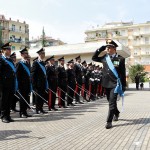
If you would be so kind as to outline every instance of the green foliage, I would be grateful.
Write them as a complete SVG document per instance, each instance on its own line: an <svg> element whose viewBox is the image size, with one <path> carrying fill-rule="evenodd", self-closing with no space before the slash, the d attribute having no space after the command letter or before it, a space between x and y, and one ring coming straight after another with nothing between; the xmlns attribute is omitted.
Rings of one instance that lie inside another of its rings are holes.
<svg viewBox="0 0 150 150"><path fill-rule="evenodd" d="M134 65L129 68L129 76L132 82L135 82L135 76L138 74L140 77L140 82L145 82L145 77L147 74L148 73L143 70L145 70L143 65L137 64L138 65Z"/></svg>

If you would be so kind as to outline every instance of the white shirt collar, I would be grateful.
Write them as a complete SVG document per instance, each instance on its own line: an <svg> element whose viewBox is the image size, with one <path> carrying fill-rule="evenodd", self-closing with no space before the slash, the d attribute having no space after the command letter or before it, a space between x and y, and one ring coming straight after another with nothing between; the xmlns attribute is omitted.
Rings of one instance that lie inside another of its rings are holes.
<svg viewBox="0 0 150 150"><path fill-rule="evenodd" d="M39 62L44 61L42 59L38 58L38 60Z"/></svg>
<svg viewBox="0 0 150 150"><path fill-rule="evenodd" d="M117 57L118 57L118 54L116 53L112 54L114 55L110 55L112 58Z"/></svg>
<svg viewBox="0 0 150 150"><path fill-rule="evenodd" d="M11 57L6 56L3 54L1 55L5 58L9 58Z"/></svg>
<svg viewBox="0 0 150 150"><path fill-rule="evenodd" d="M26 61L23 57L22 60L22 62L25 63L27 62L27 59Z"/></svg>

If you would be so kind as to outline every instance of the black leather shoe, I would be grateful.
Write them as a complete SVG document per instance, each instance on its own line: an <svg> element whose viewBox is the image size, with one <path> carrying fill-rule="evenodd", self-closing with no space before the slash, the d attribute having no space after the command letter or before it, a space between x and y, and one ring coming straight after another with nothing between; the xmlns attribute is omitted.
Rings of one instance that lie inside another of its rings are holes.
<svg viewBox="0 0 150 150"><path fill-rule="evenodd" d="M54 111L58 111L58 109L56 109L55 107L51 109Z"/></svg>
<svg viewBox="0 0 150 150"><path fill-rule="evenodd" d="M24 114L28 117L32 117L32 115L26 114Z"/></svg>
<svg viewBox="0 0 150 150"><path fill-rule="evenodd" d="M40 111L38 110L36 110L36 114L40 114Z"/></svg>
<svg viewBox="0 0 150 150"><path fill-rule="evenodd" d="M27 118L27 115L23 114L20 114L20 118Z"/></svg>
<svg viewBox="0 0 150 150"><path fill-rule="evenodd" d="M118 121L119 115L114 115L113 120L114 121Z"/></svg>
<svg viewBox="0 0 150 150"><path fill-rule="evenodd" d="M12 112L19 112L19 109L18 111L15 107L15 109L11 109Z"/></svg>
<svg viewBox="0 0 150 150"><path fill-rule="evenodd" d="M67 106L63 106L63 108L69 108Z"/></svg>
<svg viewBox="0 0 150 150"><path fill-rule="evenodd" d="M106 129L108 129L112 128L112 123L111 122L107 122L106 127L105 125Z"/></svg>
<svg viewBox="0 0 150 150"><path fill-rule="evenodd" d="M71 103L70 105L73 106L77 106L75 104Z"/></svg>
<svg viewBox="0 0 150 150"><path fill-rule="evenodd" d="M49 113L43 110L39 111L44 114Z"/></svg>
<svg viewBox="0 0 150 150"><path fill-rule="evenodd" d="M8 118L9 122L14 122L14 120L9 116Z"/></svg>
<svg viewBox="0 0 150 150"><path fill-rule="evenodd" d="M7 118L3 117L5 118L2 118L2 122L5 123L9 123L10 122Z"/></svg>

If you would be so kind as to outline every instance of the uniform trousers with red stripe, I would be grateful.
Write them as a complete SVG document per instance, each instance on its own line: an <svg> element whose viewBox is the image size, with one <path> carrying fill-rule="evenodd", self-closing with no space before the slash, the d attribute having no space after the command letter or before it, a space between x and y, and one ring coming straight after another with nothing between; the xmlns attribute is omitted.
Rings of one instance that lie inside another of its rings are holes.
<svg viewBox="0 0 150 150"><path fill-rule="evenodd" d="M67 82L65 81L61 81L61 83L58 82L58 106L60 107L64 107L65 105L65 98L67 90Z"/></svg>
<svg viewBox="0 0 150 150"><path fill-rule="evenodd" d="M58 79L54 80L50 83L52 84L48 84L50 85L49 90L50 88L49 92L48 105L50 109L53 108L51 109L55 108L56 99L57 85L57 80Z"/></svg>

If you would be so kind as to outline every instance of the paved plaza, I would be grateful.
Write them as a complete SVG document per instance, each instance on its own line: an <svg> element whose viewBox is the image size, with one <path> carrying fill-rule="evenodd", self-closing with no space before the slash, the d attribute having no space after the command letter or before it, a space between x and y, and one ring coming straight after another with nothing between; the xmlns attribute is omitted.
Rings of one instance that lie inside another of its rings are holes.
<svg viewBox="0 0 150 150"><path fill-rule="evenodd" d="M0 122L0 150L65 150L128 150L150 150L150 91L127 91L125 94L125 111L121 114L118 122L113 122L113 128L109 130L105 128L108 106L106 98L101 99L91 102L87 102L83 105L78 103L76 107L70 107L66 109L63 108L56 112L52 111L47 114L43 115L38 115L34 114L34 117L25 119L24 118L20 118L18 113L12 113L12 117L16 121L8 124ZM121 101L119 101L118 104L119 109L121 110ZM48 108L45 106L45 111Z"/></svg>

